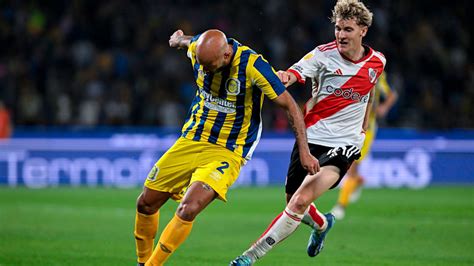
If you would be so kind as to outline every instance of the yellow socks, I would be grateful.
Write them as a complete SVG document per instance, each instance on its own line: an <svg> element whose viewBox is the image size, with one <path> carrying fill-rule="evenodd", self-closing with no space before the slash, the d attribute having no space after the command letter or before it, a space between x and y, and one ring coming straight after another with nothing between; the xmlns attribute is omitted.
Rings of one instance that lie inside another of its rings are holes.
<svg viewBox="0 0 474 266"><path fill-rule="evenodd" d="M358 177L347 177L341 188L339 193L338 204L344 208L348 205L350 196L357 188L360 184L361 183Z"/></svg>
<svg viewBox="0 0 474 266"><path fill-rule="evenodd" d="M155 236L158 228L159 210L156 214L148 215L142 214L137 211L135 221L135 228L134 232L136 245L136 252L138 259L138 263L145 263L150 257L152 255Z"/></svg>
<svg viewBox="0 0 474 266"><path fill-rule="evenodd" d="M193 221L185 221L180 218L175 214L171 221L168 224L163 231L156 247L151 257L145 265L148 266L155 266L162 265L169 257L185 240L188 236L191 231L193 225Z"/></svg>

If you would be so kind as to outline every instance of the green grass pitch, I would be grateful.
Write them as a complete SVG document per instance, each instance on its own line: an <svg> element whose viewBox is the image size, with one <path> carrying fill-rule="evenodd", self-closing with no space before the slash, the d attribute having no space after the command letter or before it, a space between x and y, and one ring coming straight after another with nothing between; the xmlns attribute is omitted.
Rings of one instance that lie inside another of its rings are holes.
<svg viewBox="0 0 474 266"><path fill-rule="evenodd" d="M421 190L399 189L364 190L361 200L349 208L345 219L337 222L327 238L324 251L315 258L308 258L305 251L310 230L304 224L288 239L276 247L255 265L474 265L474 186L462 187L432 187ZM131 190L103 188L60 188L36 190L1 187L0 192L0 265L135 265L133 229L135 210L135 200L140 191L136 188ZM264 230L268 224L284 207L283 187L264 188L240 188L229 191L229 203L215 202L198 217L190 236L169 261L167 265L225 265L249 246ZM162 210L159 232L163 229L178 205L170 200ZM337 191L330 191L316 203L322 211L328 211L337 197Z"/></svg>

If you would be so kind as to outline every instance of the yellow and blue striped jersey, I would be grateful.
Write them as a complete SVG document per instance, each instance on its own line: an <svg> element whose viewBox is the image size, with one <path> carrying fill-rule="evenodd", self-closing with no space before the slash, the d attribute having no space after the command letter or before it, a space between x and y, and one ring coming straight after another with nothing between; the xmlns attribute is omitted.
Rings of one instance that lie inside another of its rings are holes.
<svg viewBox="0 0 474 266"><path fill-rule="evenodd" d="M369 130L372 129L376 129L377 124L376 123L376 109L382 99L386 98L389 95L393 93L393 89L390 86L387 81L386 74L385 70L380 76L375 86L375 93L374 102L372 106L372 109L369 116Z"/></svg>
<svg viewBox="0 0 474 266"><path fill-rule="evenodd" d="M265 94L269 99L274 99L284 92L285 88L278 78L275 71L265 59L248 47L242 45L234 39L228 39L228 43L232 45L234 51L230 64L219 71L214 73L205 73L202 67L196 60L196 43L198 35L191 40L187 53L193 67L195 80L198 88L182 130L182 137L198 141L207 141L225 147L246 159L250 159L255 148L259 141L262 129L261 112Z"/></svg>

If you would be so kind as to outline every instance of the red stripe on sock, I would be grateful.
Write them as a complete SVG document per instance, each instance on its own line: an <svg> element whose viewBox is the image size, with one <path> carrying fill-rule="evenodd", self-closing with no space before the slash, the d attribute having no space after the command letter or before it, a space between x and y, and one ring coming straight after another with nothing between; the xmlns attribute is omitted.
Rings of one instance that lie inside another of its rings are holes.
<svg viewBox="0 0 474 266"><path fill-rule="evenodd" d="M284 211L287 216L296 221L299 222L301 221L301 219L293 216L287 212L285 211Z"/></svg>
<svg viewBox="0 0 474 266"><path fill-rule="evenodd" d="M262 238L272 227L281 216L282 216L283 212L281 213L276 217L274 219L264 232L258 239Z"/></svg>
<svg viewBox="0 0 474 266"><path fill-rule="evenodd" d="M316 222L319 226L320 228L323 227L324 223L324 219L320 216L319 215L317 211L316 206L313 204L311 204L310 207L308 214L310 215L314 222Z"/></svg>

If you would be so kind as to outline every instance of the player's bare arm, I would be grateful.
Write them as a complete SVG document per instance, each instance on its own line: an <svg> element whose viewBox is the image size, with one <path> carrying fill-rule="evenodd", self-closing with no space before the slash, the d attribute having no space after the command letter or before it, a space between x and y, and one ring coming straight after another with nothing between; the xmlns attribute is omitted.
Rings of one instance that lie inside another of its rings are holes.
<svg viewBox="0 0 474 266"><path fill-rule="evenodd" d="M363 122L362 132L364 132L364 133L368 130L369 124L369 118L372 107L374 103L375 91L375 86L371 89L368 102Z"/></svg>
<svg viewBox="0 0 474 266"><path fill-rule="evenodd" d="M396 102L398 98L398 95L396 91L391 91L387 96L387 97L383 103L379 104L376 108L376 115L378 118L382 118L386 116L388 112L391 108Z"/></svg>
<svg viewBox="0 0 474 266"><path fill-rule="evenodd" d="M192 38L192 36L184 35L184 33L181 29L177 30L170 36L169 43L170 47L179 49L183 49L188 47Z"/></svg>
<svg viewBox="0 0 474 266"><path fill-rule="evenodd" d="M284 108L287 112L288 118L294 132L299 151L300 160L303 167L305 169L311 174L316 174L320 169L319 165L319 161L311 154L309 149L308 144L306 133L306 127L304 123L304 119L299 107L293 98L288 91L285 91L274 100L280 107Z"/></svg>
<svg viewBox="0 0 474 266"><path fill-rule="evenodd" d="M290 86L297 81L297 77L292 73L288 71L283 71L281 70L277 72L277 75L282 83L286 86L284 87L288 87Z"/></svg>

